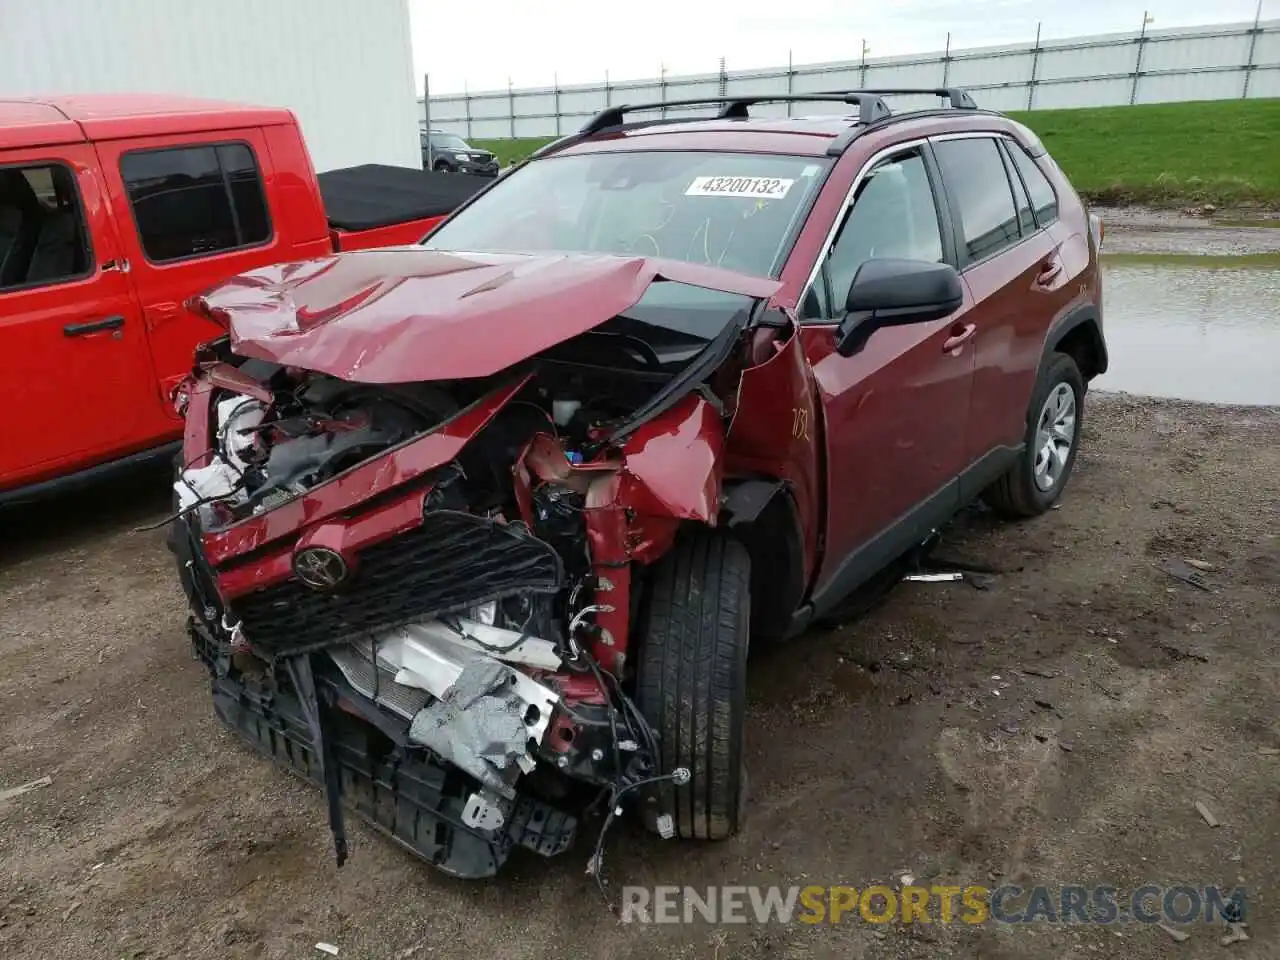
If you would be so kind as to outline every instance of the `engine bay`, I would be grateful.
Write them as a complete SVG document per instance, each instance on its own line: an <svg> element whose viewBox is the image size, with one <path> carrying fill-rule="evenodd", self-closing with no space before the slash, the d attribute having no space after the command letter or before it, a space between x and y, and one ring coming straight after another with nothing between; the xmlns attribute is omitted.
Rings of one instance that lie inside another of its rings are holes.
<svg viewBox="0 0 1280 960"><path fill-rule="evenodd" d="M532 373L532 378L517 398L504 408L459 461L467 480L466 508L492 512L512 507L509 477L514 460L537 432L554 435L573 464L592 459L604 452L612 435L635 412L674 382L708 341L666 330L654 342L636 333L643 325L617 318L614 323L559 345L519 367L493 377L451 381L372 385L260 360L235 358L223 345L216 362L234 367L236 377L259 387L249 395L226 389L215 401L214 445L205 464L185 469L175 483L179 510L200 509L205 529L219 528L271 509L330 480L349 469L440 427L506 380ZM549 504L549 513L561 512L563 505Z"/></svg>

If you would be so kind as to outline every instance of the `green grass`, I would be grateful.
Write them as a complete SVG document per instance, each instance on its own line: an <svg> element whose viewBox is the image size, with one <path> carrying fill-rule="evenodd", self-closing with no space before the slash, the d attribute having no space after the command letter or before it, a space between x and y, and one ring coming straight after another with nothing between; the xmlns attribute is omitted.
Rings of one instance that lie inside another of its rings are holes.
<svg viewBox="0 0 1280 960"><path fill-rule="evenodd" d="M1116 204L1137 203L1164 206L1211 203L1223 207L1254 205L1280 210L1280 99L1221 101L1023 112L1011 115L1034 130L1079 190L1091 201ZM494 151L504 165L524 158L552 138L525 138L512 140L476 140L476 145Z"/></svg>
<svg viewBox="0 0 1280 960"><path fill-rule="evenodd" d="M549 137L542 138L490 139L474 139L467 141L475 147L493 152L502 166L521 161L526 158L534 151L555 138Z"/></svg>
<svg viewBox="0 0 1280 960"><path fill-rule="evenodd" d="M1280 99L1261 100L1201 102L1032 112L1014 115L1037 133L1076 186L1086 196L1099 202L1165 205L1208 202L1222 207L1254 204L1280 208Z"/></svg>

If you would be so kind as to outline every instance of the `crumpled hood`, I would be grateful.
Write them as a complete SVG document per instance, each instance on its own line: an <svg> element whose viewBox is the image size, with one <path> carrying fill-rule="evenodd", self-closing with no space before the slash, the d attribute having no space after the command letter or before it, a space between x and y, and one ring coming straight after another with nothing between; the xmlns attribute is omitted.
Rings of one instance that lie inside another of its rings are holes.
<svg viewBox="0 0 1280 960"><path fill-rule="evenodd" d="M236 354L316 371L355 382L392 383L490 376L544 350L587 331L636 305L650 284L662 279L760 298L771 297L781 286L780 281L670 260L590 254L493 254L457 253L410 247L356 252L268 267L232 278L193 300L191 308L227 326Z"/></svg>

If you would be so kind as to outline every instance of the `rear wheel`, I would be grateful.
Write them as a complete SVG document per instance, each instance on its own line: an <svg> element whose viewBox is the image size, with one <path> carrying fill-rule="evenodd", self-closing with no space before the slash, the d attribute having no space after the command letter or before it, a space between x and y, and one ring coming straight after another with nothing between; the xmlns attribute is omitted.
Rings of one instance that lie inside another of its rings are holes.
<svg viewBox="0 0 1280 960"><path fill-rule="evenodd" d="M983 493L983 500L998 513L1011 518L1036 516L1048 510L1059 498L1070 476L1078 449L1082 420L1085 383L1075 360L1066 354L1052 353L1043 367L1030 403L1023 452L1009 470Z"/></svg>
<svg viewBox="0 0 1280 960"><path fill-rule="evenodd" d="M659 737L659 774L669 774L683 766L692 774L688 783L678 786L670 781L656 785L643 804L645 825L657 832L662 814L671 817L677 837L720 840L736 833L742 820L745 791L743 735L745 723L746 675L750 614L750 558L743 544L713 531L699 531L681 542L654 569L648 606L641 630L637 690L638 706Z"/></svg>
<svg viewBox="0 0 1280 960"><path fill-rule="evenodd" d="M435 163L433 168L435 172L442 173L450 172L449 164L445 161L441 160Z"/></svg>

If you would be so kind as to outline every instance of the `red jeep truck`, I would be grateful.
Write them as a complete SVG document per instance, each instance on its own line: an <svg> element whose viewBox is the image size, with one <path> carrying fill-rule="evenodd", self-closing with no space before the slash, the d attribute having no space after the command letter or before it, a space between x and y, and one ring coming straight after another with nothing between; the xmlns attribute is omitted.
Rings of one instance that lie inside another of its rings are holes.
<svg viewBox="0 0 1280 960"><path fill-rule="evenodd" d="M346 250L415 242L456 205L489 180L373 164L316 175L296 119L290 111L168 96L102 95L30 100L0 100L0 410L0 503L29 499L126 464L175 451L183 428L168 395L190 368L193 349L218 331L183 308L184 300L227 277L280 261L304 260Z"/></svg>

